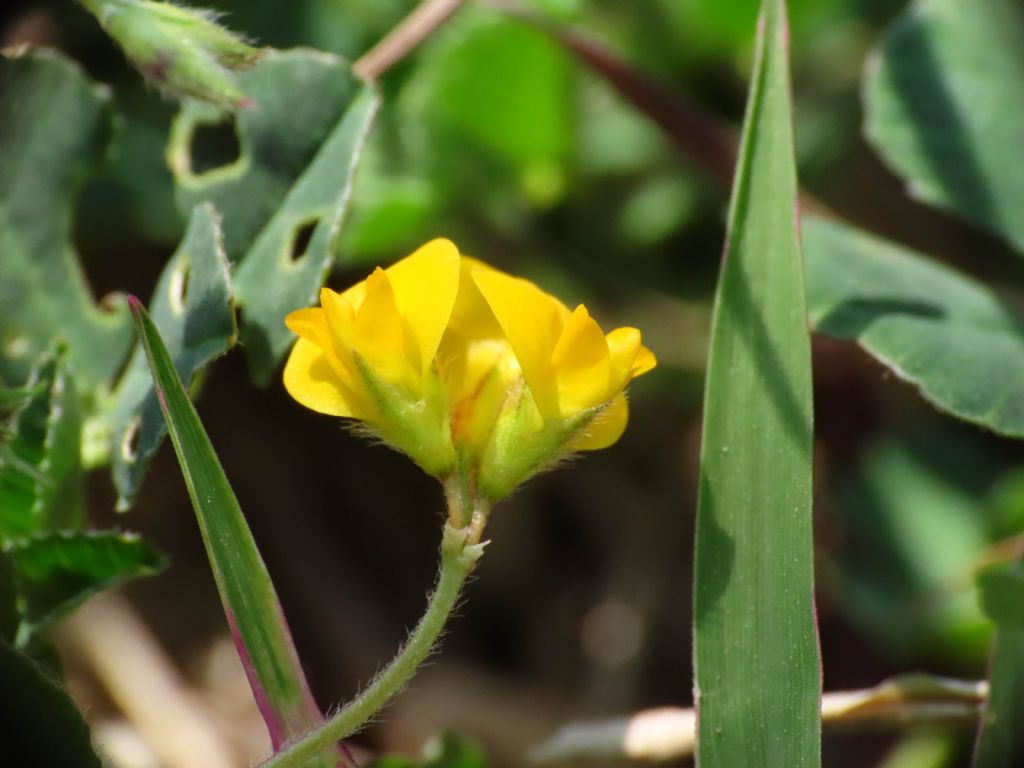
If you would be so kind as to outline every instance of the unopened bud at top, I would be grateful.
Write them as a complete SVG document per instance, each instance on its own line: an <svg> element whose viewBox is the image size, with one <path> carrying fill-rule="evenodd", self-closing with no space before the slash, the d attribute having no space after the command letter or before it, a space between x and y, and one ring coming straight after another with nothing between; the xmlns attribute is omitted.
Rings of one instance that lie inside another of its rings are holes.
<svg viewBox="0 0 1024 768"><path fill-rule="evenodd" d="M234 72L252 65L261 52L217 23L217 16L212 12L148 0L82 0L83 5L98 19L106 32L118 42L133 65L152 83L162 90L179 98L189 97L205 101L223 109L236 109L249 103L246 95L237 82Z"/></svg>

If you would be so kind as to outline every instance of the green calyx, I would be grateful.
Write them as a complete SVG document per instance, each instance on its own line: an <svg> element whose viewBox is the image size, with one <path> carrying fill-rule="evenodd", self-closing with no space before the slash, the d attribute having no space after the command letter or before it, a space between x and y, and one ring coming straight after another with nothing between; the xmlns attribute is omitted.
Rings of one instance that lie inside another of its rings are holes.
<svg viewBox="0 0 1024 768"><path fill-rule="evenodd" d="M551 419L542 421L531 392L524 383L511 391L498 417L494 428L480 458L477 480L479 491L491 501L497 501L509 495L518 486L533 476L551 468L572 453L573 438L582 431L605 406L590 409L569 420Z"/></svg>
<svg viewBox="0 0 1024 768"><path fill-rule="evenodd" d="M248 98L236 81L234 71L251 66L259 57L260 51L217 23L215 15L206 11L147 0L82 0L83 5L98 19L106 32L117 41L133 64L150 82L179 98L189 97L205 101L223 109L233 110L246 105Z"/></svg>
<svg viewBox="0 0 1024 768"><path fill-rule="evenodd" d="M354 355L355 362L375 406L376 417L370 427L374 434L393 448L407 455L430 475L443 479L452 473L456 465L456 453L452 440L450 418L444 387L436 372L431 370L425 378L423 392L414 398L402 388L382 380L359 355Z"/></svg>

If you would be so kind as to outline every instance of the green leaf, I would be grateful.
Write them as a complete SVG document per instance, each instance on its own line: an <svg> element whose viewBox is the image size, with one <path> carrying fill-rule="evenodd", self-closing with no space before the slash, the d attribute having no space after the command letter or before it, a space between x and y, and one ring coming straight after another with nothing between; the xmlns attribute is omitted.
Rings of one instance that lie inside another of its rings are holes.
<svg viewBox="0 0 1024 768"><path fill-rule="evenodd" d="M15 759L17 765L35 768L101 768L101 761L92 749L88 727L63 688L33 660L18 651L9 643L0 639L0 714L0 721L3 725L3 742L0 748L5 757Z"/></svg>
<svg viewBox="0 0 1024 768"><path fill-rule="evenodd" d="M18 592L21 620L18 635L18 647L25 647L38 635L91 596L136 577L154 574L164 567L164 560L160 554L137 536L112 532L89 532L75 533L58 532L41 534L11 542L6 549L14 568Z"/></svg>
<svg viewBox="0 0 1024 768"><path fill-rule="evenodd" d="M193 142L198 128L219 120L203 105L187 104L175 123L168 152L178 189L179 206L188 211L199 201L211 201L223 216L225 245L229 261L238 264L234 277L236 297L245 314L240 336L254 377L264 383L295 338L283 324L285 314L314 301L330 267L342 221L347 209L356 164L379 102L375 89L360 82L339 58L307 50L268 52L251 71L239 74L239 83L254 103L234 119L241 156L228 165L196 174L192 169Z"/></svg>
<svg viewBox="0 0 1024 768"><path fill-rule="evenodd" d="M172 360L153 321L137 299L131 298L132 310L157 391L157 396L181 467L233 637L276 750L289 738L302 735L323 720L307 686L277 595L242 512L209 439L181 383Z"/></svg>
<svg viewBox="0 0 1024 768"><path fill-rule="evenodd" d="M912 4L893 28L867 70L865 100L867 136L888 164L907 181L910 195L963 216L999 234L1024 251L1024 176L1015 162L1024 128L1024 102L1020 95L1020 84L1024 79L1024 9L1017 0L934 0Z"/></svg>
<svg viewBox="0 0 1024 768"><path fill-rule="evenodd" d="M10 556L0 548L0 642L14 643L20 619L17 604L17 590L13 566Z"/></svg>
<svg viewBox="0 0 1024 768"><path fill-rule="evenodd" d="M407 95L403 95L408 116L429 114L431 122L456 132L460 140L475 143L513 167L555 164L566 158L571 148L573 115L569 61L558 45L531 28L481 8L469 8L428 47Z"/></svg>
<svg viewBox="0 0 1024 768"><path fill-rule="evenodd" d="M29 387L34 393L14 415L10 425L10 437L0 456L0 539L31 534L35 532L80 527L83 508L83 479L79 448L81 429L78 397L61 357L45 358L30 376Z"/></svg>
<svg viewBox="0 0 1024 768"><path fill-rule="evenodd" d="M85 176L101 162L110 141L114 123L108 90L91 84L78 67L55 52L25 49L0 56L0 254L0 379L12 383L23 382L35 360L59 338L67 343L69 364L80 391L84 393L106 385L121 366L131 341L127 312L120 298L106 310L98 307L91 296L71 243L72 201Z"/></svg>
<svg viewBox="0 0 1024 768"><path fill-rule="evenodd" d="M978 575L977 582L983 607L997 625L990 653L989 676L989 694L982 713L981 725L976 743L973 765L977 768L1011 768L1024 762L1024 733L1019 725L1022 713L1021 704L1024 699L1024 623L1021 618L1024 608L1024 564L1019 556L1011 565L987 569ZM1011 523L1014 534L1018 533L1024 486L1024 477L1018 469L1004 477L991 495L999 524Z"/></svg>
<svg viewBox="0 0 1024 768"><path fill-rule="evenodd" d="M853 340L901 378L917 386L924 398L941 410L1009 437L1024 437L1024 327L1024 315L972 279L909 250L841 224L808 217L804 219L807 291L810 318L815 331L837 338Z"/></svg>
<svg viewBox="0 0 1024 768"><path fill-rule="evenodd" d="M1021 703L1024 699L1024 630L1005 628L999 628L993 641L989 674L989 694L983 710L980 729L976 743L973 764L974 768L1014 768L1024 763L1024 729L1020 728L1021 716Z"/></svg>
<svg viewBox="0 0 1024 768"><path fill-rule="evenodd" d="M231 298L231 284L227 261L222 247L219 218L210 204L201 204L194 209L184 239L162 274L150 304L150 312L167 346L179 377L187 383L209 362L225 353L234 344L236 331ZM140 486L149 462L166 434L166 426L156 398L145 352L140 345L136 350L114 393L111 409L103 418L112 435L112 473L119 495L118 507L123 510L130 506Z"/></svg>
<svg viewBox="0 0 1024 768"><path fill-rule="evenodd" d="M0 381L0 414L5 414L10 411L15 410L25 404L36 392L37 387L13 387L5 385Z"/></svg>
<svg viewBox="0 0 1024 768"><path fill-rule="evenodd" d="M783 766L794 768L820 765L820 668L813 600L811 365L795 204L797 192L786 43L787 27L783 0L765 0L728 225L726 251L715 303L706 387L696 539L695 586L695 704L699 712L697 760L702 767Z"/></svg>
<svg viewBox="0 0 1024 768"><path fill-rule="evenodd" d="M990 544L990 515L985 496L998 463L986 442L952 422L941 422L942 430L928 429L904 441L886 440L867 449L859 466L836 486L836 510L843 533L836 560L836 578L842 609L859 630L894 655L907 660L940 653L956 662L983 660L991 634L991 625L980 611L974 591L970 589L970 574Z"/></svg>
<svg viewBox="0 0 1024 768"><path fill-rule="evenodd" d="M1005 564L999 564L986 568L977 575L976 580L980 595L982 607L991 620L1002 628L1010 630L1024 630L1024 569Z"/></svg>
<svg viewBox="0 0 1024 768"><path fill-rule="evenodd" d="M446 732L432 739L423 747L423 768L486 768L487 764L486 756L482 748L474 742L458 734L451 732Z"/></svg>
<svg viewBox="0 0 1024 768"><path fill-rule="evenodd" d="M486 768L488 764L485 752L478 744L458 734L451 732L446 732L430 739L424 747L419 760L411 760L405 757L390 755L377 758L369 764L366 768Z"/></svg>

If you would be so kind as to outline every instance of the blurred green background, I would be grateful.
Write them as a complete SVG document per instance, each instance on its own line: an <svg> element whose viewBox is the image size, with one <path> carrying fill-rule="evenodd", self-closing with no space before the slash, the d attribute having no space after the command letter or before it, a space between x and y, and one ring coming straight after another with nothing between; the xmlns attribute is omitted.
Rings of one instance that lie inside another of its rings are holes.
<svg viewBox="0 0 1024 768"><path fill-rule="evenodd" d="M565 721L691 702L691 571L701 391L711 296L721 252L726 190L675 151L653 124L548 38L483 6L470 4L382 81L384 104L362 164L330 285L341 288L435 236L452 237L463 251L536 280L571 304L583 300L604 326L638 325L660 366L632 388L632 424L619 445L533 481L496 511L491 528L492 545L440 655L361 742L375 749L416 751L429 735L451 726L482 742L494 767L521 765L524 753ZM1024 528L1024 485L1014 444L944 418L851 344L815 339L818 606L826 690L873 685L887 675L910 669L981 678L990 631L972 591L972 572L991 549ZM393 652L417 617L433 574L442 501L437 485L405 460L290 402L279 384L256 388L238 351L212 366L199 407L277 584L317 696L324 706L351 695ZM861 138L860 83L865 59L905 4L874 0L793 0L790 4L798 160L804 186L847 219L1017 292L1024 275L996 238L910 201ZM122 125L109 163L81 189L74 239L97 296L116 290L147 296L183 231L163 153L174 105L143 84L91 18L73 3L14 1L0 9L0 42L58 46L113 90ZM532 0L536 10L594 36L729 127L741 122L758 2L706 0ZM169 449L162 450L131 513L116 518L108 475L90 477L90 510L95 522L141 530L173 557L171 569L126 591L187 675L199 675L200 660L226 629L183 485ZM262 46L311 46L356 59L410 11L410 0L249 1L208 3ZM970 733L951 731L949 737L902 743L891 733L826 734L824 762L830 767L962 765ZM230 129L201 132L193 149L197 170L229 162L238 151Z"/></svg>

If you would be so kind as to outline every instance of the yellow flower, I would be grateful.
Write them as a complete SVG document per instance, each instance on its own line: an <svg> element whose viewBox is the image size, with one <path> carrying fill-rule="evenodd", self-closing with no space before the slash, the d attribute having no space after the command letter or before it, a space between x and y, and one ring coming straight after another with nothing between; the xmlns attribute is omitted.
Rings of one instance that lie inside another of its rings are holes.
<svg viewBox="0 0 1024 768"><path fill-rule="evenodd" d="M444 391L433 362L453 308L458 287L460 266L458 249L448 240L434 240L388 269L378 269L365 280L340 294L325 288L321 293L321 308L301 309L286 316L287 326L300 337L285 366L284 383L288 392L300 403L322 413L361 420L376 431L382 439L411 456L428 472L443 477L455 464Z"/></svg>
<svg viewBox="0 0 1024 768"><path fill-rule="evenodd" d="M641 333L635 328L618 328L605 335L582 304L571 312L565 305L530 282L481 265L472 268L472 280L487 304L517 362L525 385L517 390L513 383L490 437L480 467L479 485L485 494L497 499L512 491L516 485L570 452L605 448L616 442L624 431L629 415L624 390L631 380L655 368L656 358L641 342Z"/></svg>
<svg viewBox="0 0 1024 768"><path fill-rule="evenodd" d="M437 239L386 270L378 269L365 281L340 294L324 289L320 307L295 311L285 321L300 337L285 367L284 380L287 391L301 403L325 414L359 419L389 443L407 453L429 472L443 479L457 472L464 487L472 486L493 501L507 495L516 485L570 452L608 447L621 436L629 416L624 390L632 379L654 368L655 359L634 328L619 328L605 335L582 304L573 311L531 283L508 275L460 254L452 243Z"/></svg>
<svg viewBox="0 0 1024 768"><path fill-rule="evenodd" d="M628 411L623 391L632 379L654 369L656 362L654 355L642 344L639 330L627 327L616 329L605 336L582 303L571 313L564 304L527 281L484 267L473 269L473 278L491 309L518 361L541 418L545 421L558 420L569 422L594 409L601 409L601 418L594 420L574 441L574 450L592 450L607 447L619 439L626 425Z"/></svg>

